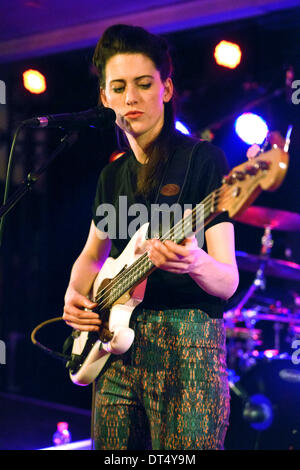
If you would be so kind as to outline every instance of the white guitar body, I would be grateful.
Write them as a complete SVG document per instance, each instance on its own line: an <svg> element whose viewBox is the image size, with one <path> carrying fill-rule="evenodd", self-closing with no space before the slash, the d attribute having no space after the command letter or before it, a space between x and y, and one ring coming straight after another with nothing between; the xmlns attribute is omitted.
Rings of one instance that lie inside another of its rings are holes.
<svg viewBox="0 0 300 470"><path fill-rule="evenodd" d="M70 371L70 378L75 384L85 386L93 382L103 368L111 353L117 355L125 353L129 349L133 342L134 338L134 332L129 326L131 315L135 307L143 301L147 279L143 279L131 292L127 292L118 299L110 309L109 320L109 330L113 333L113 337L110 341L105 343L100 341L100 338L96 340L84 361L76 372ZM147 222L138 230L128 244L125 249L117 259L107 258L95 280L93 286L93 298L95 299L99 289L104 282L117 276L124 268L128 267L138 259L145 251L142 247L146 239L149 224ZM72 351L72 355L81 356L86 346L90 332L77 331L78 336L74 340Z"/></svg>

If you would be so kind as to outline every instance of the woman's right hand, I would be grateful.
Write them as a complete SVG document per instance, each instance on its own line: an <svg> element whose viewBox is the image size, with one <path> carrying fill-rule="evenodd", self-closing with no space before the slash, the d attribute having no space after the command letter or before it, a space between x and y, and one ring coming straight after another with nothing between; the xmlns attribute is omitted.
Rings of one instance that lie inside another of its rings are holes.
<svg viewBox="0 0 300 470"><path fill-rule="evenodd" d="M78 292L75 288L69 286L66 292L65 297L65 301L63 317L64 321L70 326L75 329L83 331L99 331L99 326L101 322L99 315L91 310L97 306L97 303L91 301L86 297Z"/></svg>

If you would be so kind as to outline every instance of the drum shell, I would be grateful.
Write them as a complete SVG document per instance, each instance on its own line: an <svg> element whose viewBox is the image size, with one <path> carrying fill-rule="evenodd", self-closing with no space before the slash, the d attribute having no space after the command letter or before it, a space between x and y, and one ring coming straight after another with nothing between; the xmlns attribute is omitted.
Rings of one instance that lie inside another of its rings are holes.
<svg viewBox="0 0 300 470"><path fill-rule="evenodd" d="M288 358L281 358L277 357L270 359L264 358L256 358L252 366L240 376L239 384L246 392L249 397L257 394L264 395L272 404L273 419L270 427L263 431L258 431L252 428L250 424L243 419L243 412L245 404L233 392L231 398L231 408L230 425L227 434L225 444L225 448L230 449L268 449L272 450L279 449L295 449L300 450L300 364L293 364L292 359L292 355Z"/></svg>

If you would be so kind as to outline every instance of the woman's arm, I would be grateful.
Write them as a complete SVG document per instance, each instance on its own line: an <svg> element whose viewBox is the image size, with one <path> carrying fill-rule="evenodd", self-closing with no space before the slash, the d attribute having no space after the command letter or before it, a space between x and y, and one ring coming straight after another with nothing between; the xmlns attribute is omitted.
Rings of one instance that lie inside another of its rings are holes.
<svg viewBox="0 0 300 470"><path fill-rule="evenodd" d="M186 239L184 245L178 245L170 240L163 243L158 240L148 240L148 255L152 262L159 268L175 273L183 274L188 273L195 282L204 290L211 295L224 299L228 299L233 295L237 288L239 280L239 276L235 256L234 230L233 225L229 222L223 222L210 227L205 234L207 246L207 253L199 247L195 236Z"/></svg>
<svg viewBox="0 0 300 470"><path fill-rule="evenodd" d="M111 245L109 238L105 238L92 221L87 241L81 253L75 262L72 268L69 284L65 296L65 302L63 318L69 326L84 331L96 331L100 322L98 314L84 310L84 308L92 309L96 307L96 303L90 301L87 297L89 294L94 281L98 273L106 259L109 253Z"/></svg>
<svg viewBox="0 0 300 470"><path fill-rule="evenodd" d="M198 285L208 293L226 300L232 296L238 287L239 279L239 275L237 267L235 255L234 228L232 223L228 222L223 222L213 226L207 230L205 235L207 247L207 253L202 250L196 258L194 265L190 266L189 274Z"/></svg>

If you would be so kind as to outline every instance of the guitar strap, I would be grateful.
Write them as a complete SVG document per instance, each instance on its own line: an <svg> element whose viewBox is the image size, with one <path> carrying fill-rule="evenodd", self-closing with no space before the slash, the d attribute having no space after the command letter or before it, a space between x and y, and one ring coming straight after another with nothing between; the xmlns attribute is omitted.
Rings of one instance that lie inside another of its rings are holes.
<svg viewBox="0 0 300 470"><path fill-rule="evenodd" d="M160 217L159 213L168 212L170 213L170 209L173 204L180 204L188 178L193 156L197 148L204 143L202 140L191 138L187 139L183 138L180 139L177 147L171 154L169 158L157 192L154 204L152 207L151 216L151 220L148 232L148 237L151 230L151 238L159 238L164 231L164 229L160 222Z"/></svg>

